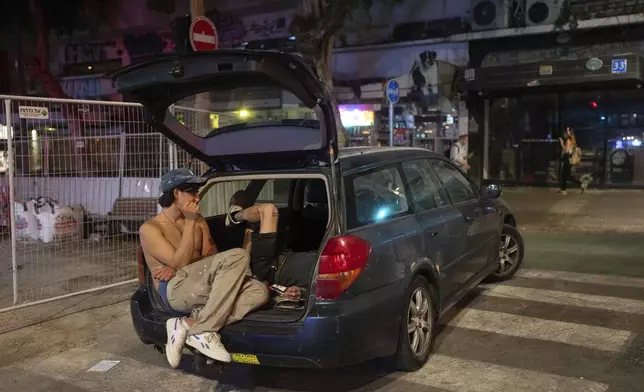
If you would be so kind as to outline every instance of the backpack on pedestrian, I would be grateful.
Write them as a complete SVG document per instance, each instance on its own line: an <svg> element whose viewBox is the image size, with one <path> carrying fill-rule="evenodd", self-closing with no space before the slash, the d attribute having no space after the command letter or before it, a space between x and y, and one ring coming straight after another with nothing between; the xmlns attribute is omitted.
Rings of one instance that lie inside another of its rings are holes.
<svg viewBox="0 0 644 392"><path fill-rule="evenodd" d="M444 151L444 154L447 159L451 160L452 158L452 156L451 152L453 147L454 147L455 145L458 150L458 152L460 152L460 148L458 144L455 141L449 148Z"/></svg>
<svg viewBox="0 0 644 392"><path fill-rule="evenodd" d="M582 155L581 149L579 147L575 146L573 148L570 156L569 161L572 166L576 166L580 164Z"/></svg>

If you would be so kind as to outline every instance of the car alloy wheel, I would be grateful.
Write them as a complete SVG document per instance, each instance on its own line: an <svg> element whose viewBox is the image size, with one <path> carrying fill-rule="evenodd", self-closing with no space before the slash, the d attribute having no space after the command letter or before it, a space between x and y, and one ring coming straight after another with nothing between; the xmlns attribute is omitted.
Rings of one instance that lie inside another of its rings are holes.
<svg viewBox="0 0 644 392"><path fill-rule="evenodd" d="M520 255L520 248L518 243L516 239L512 236L508 234L503 234L501 238L499 254L499 262L500 264L495 274L502 276L509 272L518 263Z"/></svg>
<svg viewBox="0 0 644 392"><path fill-rule="evenodd" d="M432 331L432 316L429 293L425 287L417 287L410 298L407 322L410 348L413 354L418 357L423 357L431 345Z"/></svg>

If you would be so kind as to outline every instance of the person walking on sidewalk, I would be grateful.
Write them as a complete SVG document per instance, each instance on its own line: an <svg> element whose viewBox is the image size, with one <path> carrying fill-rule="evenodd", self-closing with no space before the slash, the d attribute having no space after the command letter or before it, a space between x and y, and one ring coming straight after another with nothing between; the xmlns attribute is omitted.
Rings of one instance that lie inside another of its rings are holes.
<svg viewBox="0 0 644 392"><path fill-rule="evenodd" d="M468 133L460 133L459 137L457 142L453 144L450 150L450 159L461 168L464 172L468 171L470 167L468 162L469 158L468 151Z"/></svg>
<svg viewBox="0 0 644 392"><path fill-rule="evenodd" d="M567 188L568 182L573 182L581 184L582 194L587 186L586 182L581 182L574 179L571 174L573 165L577 165L580 163L581 155L577 145L576 139L573 131L571 127L566 127L563 138L559 138L561 150L561 156L562 162L560 176L560 189L559 193L563 195L567 195Z"/></svg>
<svg viewBox="0 0 644 392"><path fill-rule="evenodd" d="M239 321L247 314L265 304L269 299L268 289L263 283L251 276L250 255L245 249L238 248L218 253L206 222L199 212L199 189L207 180L195 176L187 169L176 169L162 176L159 203L163 209L159 214L142 225L139 232L145 259L154 280L154 284L167 310L192 314L188 317L172 318L166 322L167 335L166 356L171 366L176 368L180 362L184 344L194 348L206 356L222 362L231 362L232 358L221 342L218 331L226 325Z"/></svg>

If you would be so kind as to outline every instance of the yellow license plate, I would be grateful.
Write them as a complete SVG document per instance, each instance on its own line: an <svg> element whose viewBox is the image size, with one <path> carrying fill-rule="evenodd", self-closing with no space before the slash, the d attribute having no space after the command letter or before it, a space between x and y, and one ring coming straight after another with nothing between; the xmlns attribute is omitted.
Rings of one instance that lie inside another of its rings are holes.
<svg viewBox="0 0 644 392"><path fill-rule="evenodd" d="M259 365L260 363L257 356L255 355L249 354L233 353L232 355L232 359L234 362L246 364L250 364Z"/></svg>

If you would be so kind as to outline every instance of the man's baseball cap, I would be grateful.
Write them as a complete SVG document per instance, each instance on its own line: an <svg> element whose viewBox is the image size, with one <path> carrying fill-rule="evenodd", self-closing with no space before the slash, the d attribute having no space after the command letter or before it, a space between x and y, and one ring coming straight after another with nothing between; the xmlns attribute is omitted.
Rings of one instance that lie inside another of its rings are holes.
<svg viewBox="0 0 644 392"><path fill-rule="evenodd" d="M200 186L206 183L208 179L201 177L195 176L189 169L185 168L181 168L166 172L161 179L160 192L163 194L167 192L171 191L183 185L187 185L191 184L193 185Z"/></svg>

